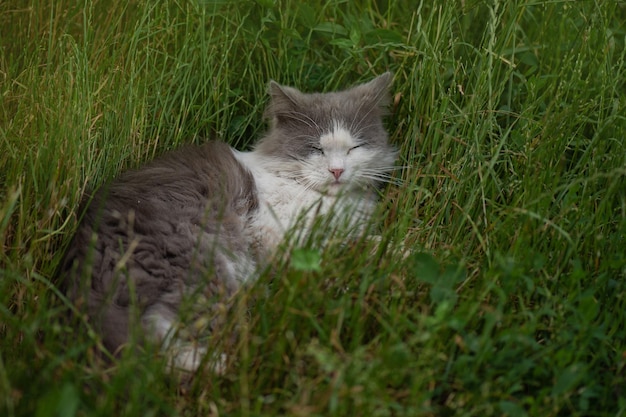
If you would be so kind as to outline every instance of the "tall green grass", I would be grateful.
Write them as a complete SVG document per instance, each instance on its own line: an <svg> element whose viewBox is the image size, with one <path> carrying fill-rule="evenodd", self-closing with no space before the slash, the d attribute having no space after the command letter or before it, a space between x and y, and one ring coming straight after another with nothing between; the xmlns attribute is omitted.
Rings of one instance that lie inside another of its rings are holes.
<svg viewBox="0 0 626 417"><path fill-rule="evenodd" d="M282 1L274 0L127 2L100 0L46 2L11 0L0 3L0 364L0 414L10 416L172 415L417 416L614 416L626 414L626 48L626 7L622 2L584 1ZM322 253L313 242L295 251L290 262L280 262L238 301L231 322L240 335L229 352L233 362L227 376L201 375L182 390L164 374L162 360L150 352L127 351L112 367L95 355L99 341L80 317L71 319L70 306L58 289L54 271L75 228L80 195L119 173L180 145L217 137L245 150L265 128L262 117L270 78L309 91L325 91L367 80L389 69L395 73L393 111L387 122L392 140L400 149L401 185L386 189L377 215L382 240L332 245Z"/></svg>

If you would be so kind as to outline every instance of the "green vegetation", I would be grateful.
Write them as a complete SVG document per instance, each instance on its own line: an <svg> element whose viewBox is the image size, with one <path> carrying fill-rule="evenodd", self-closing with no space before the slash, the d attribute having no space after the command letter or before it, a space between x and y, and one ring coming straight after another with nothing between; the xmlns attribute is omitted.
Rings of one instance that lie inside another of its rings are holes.
<svg viewBox="0 0 626 417"><path fill-rule="evenodd" d="M617 1L476 1L293 1L287 0L73 1L7 0L0 3L0 399L0 415L7 416L536 416L624 416L626 407L626 5ZM68 320L70 307L58 289L54 271L76 226L80 195L119 173L181 144L217 136L243 150L262 132L267 83L271 79L310 91L335 89L367 80L387 70L394 71L395 102L387 126L400 151L401 185L389 185L380 204L381 241L332 246L321 253L314 244L298 249L291 263L280 263L239 301L231 323L241 333L229 352L233 362L226 376L203 374L182 391L164 375L159 357L129 351L111 368L94 355L98 341L80 319Z"/></svg>

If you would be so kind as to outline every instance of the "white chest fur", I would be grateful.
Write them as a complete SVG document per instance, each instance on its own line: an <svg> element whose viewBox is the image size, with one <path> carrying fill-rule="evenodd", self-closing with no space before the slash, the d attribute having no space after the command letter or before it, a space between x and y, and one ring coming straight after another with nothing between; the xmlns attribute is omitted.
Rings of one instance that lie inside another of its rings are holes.
<svg viewBox="0 0 626 417"><path fill-rule="evenodd" d="M338 194L338 195L323 194L307 187L287 175L282 175L276 169L276 163L251 152L241 152L233 151L237 159L250 170L255 179L258 195L259 209L251 220L249 230L253 245L260 254L273 252L284 238L287 232L297 225L309 230L317 216L332 215L333 225L340 227L348 234L359 234L368 220L374 207L374 199L370 195L363 193Z"/></svg>

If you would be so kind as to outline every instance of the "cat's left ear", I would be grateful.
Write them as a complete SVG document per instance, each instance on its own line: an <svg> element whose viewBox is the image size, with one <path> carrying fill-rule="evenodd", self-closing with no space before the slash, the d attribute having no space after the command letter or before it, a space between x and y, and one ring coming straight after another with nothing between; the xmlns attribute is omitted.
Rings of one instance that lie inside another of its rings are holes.
<svg viewBox="0 0 626 417"><path fill-rule="evenodd" d="M383 108L387 107L391 101L390 88L393 77L392 72L386 72L381 75L366 83L357 86L352 89L364 99L370 102L372 106Z"/></svg>

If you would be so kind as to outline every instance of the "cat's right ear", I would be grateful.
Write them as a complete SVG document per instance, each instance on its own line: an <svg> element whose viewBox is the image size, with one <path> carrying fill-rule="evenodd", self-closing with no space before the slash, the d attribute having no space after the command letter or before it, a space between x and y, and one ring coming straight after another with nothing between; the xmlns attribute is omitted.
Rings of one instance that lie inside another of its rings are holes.
<svg viewBox="0 0 626 417"><path fill-rule="evenodd" d="M300 104L302 93L296 89L291 87L281 85L272 80L269 85L270 102L265 114L266 117L271 118L280 118L280 116L290 114L297 110L300 106Z"/></svg>

